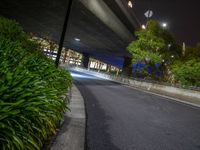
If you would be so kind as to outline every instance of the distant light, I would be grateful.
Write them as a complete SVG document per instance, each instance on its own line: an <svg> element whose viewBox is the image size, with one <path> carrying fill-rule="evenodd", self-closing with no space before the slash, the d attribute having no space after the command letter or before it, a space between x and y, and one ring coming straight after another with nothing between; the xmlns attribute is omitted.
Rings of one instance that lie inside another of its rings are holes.
<svg viewBox="0 0 200 150"><path fill-rule="evenodd" d="M146 29L146 26L144 25L142 25L142 29Z"/></svg>
<svg viewBox="0 0 200 150"><path fill-rule="evenodd" d="M171 58L174 58L174 55L172 55Z"/></svg>
<svg viewBox="0 0 200 150"><path fill-rule="evenodd" d="M172 45L170 44L168 44L169 49Z"/></svg>
<svg viewBox="0 0 200 150"><path fill-rule="evenodd" d="M74 38L76 39L74 40L79 42L81 40L78 38Z"/></svg>
<svg viewBox="0 0 200 150"><path fill-rule="evenodd" d="M80 78L87 78L87 76L80 73L81 74L77 73L71 73L72 78L73 77Z"/></svg>
<svg viewBox="0 0 200 150"><path fill-rule="evenodd" d="M164 63L165 61L163 58L162 62Z"/></svg>
<svg viewBox="0 0 200 150"><path fill-rule="evenodd" d="M128 1L128 7L132 8L133 6L132 2L130 1Z"/></svg>
<svg viewBox="0 0 200 150"><path fill-rule="evenodd" d="M96 74L96 75L90 72L88 72L88 71L83 69L82 71L82 69L78 71L80 72L73 72L73 68L72 71L70 73L73 78L77 78L82 79L80 78L85 79L95 79L102 78L106 79L106 77L100 74Z"/></svg>
<svg viewBox="0 0 200 150"><path fill-rule="evenodd" d="M162 27L166 28L167 27L167 23L162 23Z"/></svg>

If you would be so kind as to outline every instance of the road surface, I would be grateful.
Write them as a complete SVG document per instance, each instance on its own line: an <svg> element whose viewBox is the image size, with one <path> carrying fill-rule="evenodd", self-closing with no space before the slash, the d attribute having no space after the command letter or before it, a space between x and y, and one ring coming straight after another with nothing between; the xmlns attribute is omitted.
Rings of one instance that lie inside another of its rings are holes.
<svg viewBox="0 0 200 150"><path fill-rule="evenodd" d="M74 82L80 91L85 101L87 116L86 141L86 150L200 150L200 109L198 108L159 96L147 93L116 83L78 72L73 71L72 74L74 77Z"/></svg>

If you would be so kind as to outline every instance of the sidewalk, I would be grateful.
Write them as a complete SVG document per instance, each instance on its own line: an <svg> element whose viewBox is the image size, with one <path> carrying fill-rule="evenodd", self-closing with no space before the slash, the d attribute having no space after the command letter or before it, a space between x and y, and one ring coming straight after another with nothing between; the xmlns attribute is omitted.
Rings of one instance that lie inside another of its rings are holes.
<svg viewBox="0 0 200 150"><path fill-rule="evenodd" d="M84 101L79 91L75 85L73 85L72 90L72 94L71 101L69 107L71 111L67 111L65 115L64 116L64 121L58 135L52 145L51 150L84 150L85 138L85 127L86 121L85 110Z"/></svg>

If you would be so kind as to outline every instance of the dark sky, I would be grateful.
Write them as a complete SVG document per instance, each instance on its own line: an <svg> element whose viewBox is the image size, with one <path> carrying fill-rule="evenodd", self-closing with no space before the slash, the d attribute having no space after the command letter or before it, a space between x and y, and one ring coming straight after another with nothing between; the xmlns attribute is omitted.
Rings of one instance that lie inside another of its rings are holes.
<svg viewBox="0 0 200 150"><path fill-rule="evenodd" d="M167 22L169 30L174 34L176 38L179 43L185 42L188 45L196 45L197 42L200 42L200 0L133 0L134 2L134 7L136 11L136 13L141 23L145 23L144 11L145 12L150 6L150 9L154 12L153 19L157 19L161 22Z"/></svg>

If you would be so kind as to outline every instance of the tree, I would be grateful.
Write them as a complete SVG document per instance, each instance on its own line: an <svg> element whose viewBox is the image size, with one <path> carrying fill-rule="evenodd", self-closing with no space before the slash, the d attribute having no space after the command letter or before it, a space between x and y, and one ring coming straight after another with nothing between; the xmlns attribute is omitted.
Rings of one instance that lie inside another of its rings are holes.
<svg viewBox="0 0 200 150"><path fill-rule="evenodd" d="M182 85L193 86L200 86L200 43L198 43L196 47L187 46L184 53L183 53L182 57L174 62L171 68L174 76L175 82L181 83Z"/></svg>
<svg viewBox="0 0 200 150"><path fill-rule="evenodd" d="M196 58L200 58L200 43L197 43L196 47L187 46L185 50L184 54L181 58L182 61L186 61L190 59Z"/></svg>
<svg viewBox="0 0 200 150"><path fill-rule="evenodd" d="M172 70L174 74L175 80L183 85L192 86L200 86L200 58L197 59L193 58L184 62L180 61L177 61L173 64L172 69Z"/></svg>
<svg viewBox="0 0 200 150"><path fill-rule="evenodd" d="M140 62L144 62L147 64L151 63L149 62L157 63L161 61L161 57L159 55L159 50L165 47L165 44L163 39L159 37L155 34L155 28L159 28L156 26L158 25L157 22L152 21L150 22L149 22L146 30L141 29L143 30L138 31L135 33L138 39L129 44L128 48L129 52L133 55L133 63Z"/></svg>
<svg viewBox="0 0 200 150"><path fill-rule="evenodd" d="M181 49L176 42L174 38L170 32L162 27L161 26L158 22L154 20L150 20L147 24L147 25L146 29L142 29L136 32L137 40L130 43L128 47L127 48L131 54L132 54L133 58L132 62L135 63L142 62L146 64L146 71L147 71L149 67L156 69L156 64L161 64L161 70L166 74L167 67L166 66L172 63L175 58L180 57L181 53ZM155 72L152 73L155 75Z"/></svg>

